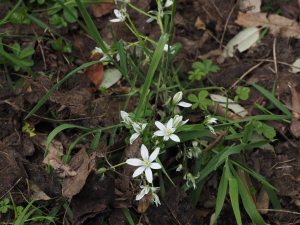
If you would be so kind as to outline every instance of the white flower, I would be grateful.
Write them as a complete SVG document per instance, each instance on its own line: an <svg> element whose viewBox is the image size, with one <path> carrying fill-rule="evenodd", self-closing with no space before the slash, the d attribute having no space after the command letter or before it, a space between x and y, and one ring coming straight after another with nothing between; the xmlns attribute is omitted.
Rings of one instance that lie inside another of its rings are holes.
<svg viewBox="0 0 300 225"><path fill-rule="evenodd" d="M173 133L177 130L176 129L173 125L174 123L174 119L172 118L166 123L168 124L164 125L161 122L157 121L155 123L155 125L160 129L153 134L156 136L163 136L163 140L166 141L170 139L176 142L180 142L180 140L178 136Z"/></svg>
<svg viewBox="0 0 300 225"><path fill-rule="evenodd" d="M115 19L111 19L110 22L124 22L126 18L126 13L125 9L122 10L114 9L114 13L116 17Z"/></svg>
<svg viewBox="0 0 300 225"><path fill-rule="evenodd" d="M92 51L92 53L98 53L103 54L103 52L101 48L97 47L95 47Z"/></svg>
<svg viewBox="0 0 300 225"><path fill-rule="evenodd" d="M128 125L131 125L133 122L131 118L130 118L128 113L124 111L120 111L120 114L123 121L121 121Z"/></svg>
<svg viewBox="0 0 300 225"><path fill-rule="evenodd" d="M181 106L182 107L187 107L185 108L190 107L192 106L192 104L182 101L181 102L183 95L184 94L180 91L181 92L177 92L174 96L172 100L172 103L175 105Z"/></svg>
<svg viewBox="0 0 300 225"><path fill-rule="evenodd" d="M217 118L212 117L209 115L210 116L206 116L206 123L209 124L216 124L217 122Z"/></svg>
<svg viewBox="0 0 300 225"><path fill-rule="evenodd" d="M165 44L163 49L165 52L169 52L170 49L170 53L173 54L175 53L175 49L171 46L170 46L167 44Z"/></svg>
<svg viewBox="0 0 300 225"><path fill-rule="evenodd" d="M152 203L153 201L156 205L157 207L160 203L161 205L158 195L156 193L159 188L157 187L151 187L147 185L146 186L142 185L139 187L142 189L138 195L136 196L136 200L138 201L140 200L151 191L152 199Z"/></svg>
<svg viewBox="0 0 300 225"><path fill-rule="evenodd" d="M144 172L146 177L146 180L150 183L152 183L153 179L152 169L161 169L161 165L159 163L155 162L153 162L157 157L159 153L160 148L156 148L152 153L150 156L147 148L144 144L142 144L141 149L141 154L142 160L137 158L132 158L127 160L126 163L133 166L138 166L138 168L134 171L133 176L134 177L136 177L140 175Z"/></svg>
<svg viewBox="0 0 300 225"><path fill-rule="evenodd" d="M135 132L130 138L130 144L131 144L140 136L147 125L146 123L138 123L134 122L133 121L132 126Z"/></svg>
<svg viewBox="0 0 300 225"><path fill-rule="evenodd" d="M168 7L172 5L173 5L173 0L166 0L165 5L164 7Z"/></svg>
<svg viewBox="0 0 300 225"><path fill-rule="evenodd" d="M213 127L212 128L211 124L216 124L217 122L217 118L212 117L209 115L207 115L205 120L204 123L209 129L212 134L216 135L216 134Z"/></svg>
<svg viewBox="0 0 300 225"><path fill-rule="evenodd" d="M176 128L177 128L187 123L188 121L188 119L184 121L182 121L183 117L178 115L175 115L174 119L173 120L173 127Z"/></svg>
<svg viewBox="0 0 300 225"><path fill-rule="evenodd" d="M181 165L180 163L176 169L176 172L178 172L182 171L183 167L182 163Z"/></svg>

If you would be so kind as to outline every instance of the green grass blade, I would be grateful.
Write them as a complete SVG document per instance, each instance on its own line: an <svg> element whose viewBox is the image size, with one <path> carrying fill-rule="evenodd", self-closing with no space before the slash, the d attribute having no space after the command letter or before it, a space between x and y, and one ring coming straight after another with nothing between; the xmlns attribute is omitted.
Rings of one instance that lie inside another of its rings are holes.
<svg viewBox="0 0 300 225"><path fill-rule="evenodd" d="M238 185L238 188L239 192L244 208L251 219L253 223L254 223L257 225L267 225L258 211L252 197L247 188L240 177L239 178L238 174L233 167L233 165L230 165L230 168L237 181Z"/></svg>
<svg viewBox="0 0 300 225"><path fill-rule="evenodd" d="M220 214L224 204L226 196L228 185L228 175L227 175L225 167L224 167L220 182L218 188L217 196L216 200L215 215L215 220L217 220L217 219Z"/></svg>
<svg viewBox="0 0 300 225"><path fill-rule="evenodd" d="M13 8L13 9L10 10L3 19L0 20L0 26L8 22L8 21L11 16L18 8L23 1L24 0L19 0L15 5Z"/></svg>
<svg viewBox="0 0 300 225"><path fill-rule="evenodd" d="M269 187L264 185L264 187L267 192L271 202L274 209L280 209L282 208L280 202L280 201L277 195L273 189Z"/></svg>
<svg viewBox="0 0 300 225"><path fill-rule="evenodd" d="M136 110L136 116L139 118L143 117L146 105L147 105L147 97L149 93L151 84L152 83L155 72L159 64L160 60L163 55L164 50L164 46L167 42L169 37L167 34L165 34L161 36L159 41L157 45L148 71L146 77L144 84L141 88L141 96L139 102L139 104Z"/></svg>
<svg viewBox="0 0 300 225"><path fill-rule="evenodd" d="M126 52L123 42L119 41L119 43L118 41L116 45L120 58L120 69L122 70L120 70L123 75L124 75L126 79L129 79L128 76L127 58Z"/></svg>
<svg viewBox="0 0 300 225"><path fill-rule="evenodd" d="M168 179L172 184L174 186L176 185L174 183L168 174L166 170L160 160L158 158L156 159L157 161L161 166L162 167L162 171Z"/></svg>
<svg viewBox="0 0 300 225"><path fill-rule="evenodd" d="M287 109L285 105L283 104L277 99L276 98L273 94L264 88L257 84L251 84L260 92L270 101L280 110L286 115L291 118L292 116L291 112Z"/></svg>
<svg viewBox="0 0 300 225"><path fill-rule="evenodd" d="M242 225L241 215L239 205L239 198L238 194L239 192L237 180L232 176L231 176L228 181L229 181L229 194L231 202L231 205L233 209L236 221L238 225Z"/></svg>
<svg viewBox="0 0 300 225"><path fill-rule="evenodd" d="M89 62L82 65L73 70L66 75L57 83L43 96L33 108L26 116L24 119L25 120L27 119L37 112L42 105L47 101L51 94L55 91L68 79L79 71L92 65L99 63L98 61L91 61L93 62Z"/></svg>
<svg viewBox="0 0 300 225"><path fill-rule="evenodd" d="M28 204L22 211L18 216L16 220L13 224L14 225L21 225L25 224L25 222L36 210L36 208L32 209L31 209L33 202L33 201L29 202Z"/></svg>
<svg viewBox="0 0 300 225"><path fill-rule="evenodd" d="M76 128L81 129L87 131L89 131L89 129L84 127L72 124L63 124L57 127L48 135L46 143L46 152L47 152L50 145L53 140L58 134L64 130L68 129L72 129Z"/></svg>
<svg viewBox="0 0 300 225"><path fill-rule="evenodd" d="M277 191L278 193L278 189L276 188L267 181L266 178L261 175L257 173L253 170L239 163L232 160L230 160L231 163L237 166L241 169L246 172L259 181L265 186L273 190L273 191Z"/></svg>
<svg viewBox="0 0 300 225"><path fill-rule="evenodd" d="M134 221L133 221L132 217L128 208L123 208L121 209L124 215L127 220L127 221L129 224L130 225L135 225Z"/></svg>
<svg viewBox="0 0 300 225"><path fill-rule="evenodd" d="M266 224L258 211L254 202L251 195L250 194L247 190L240 178L237 179L238 182L240 195L242 200L243 205L247 213L253 222L257 225L264 225Z"/></svg>
<svg viewBox="0 0 300 225"><path fill-rule="evenodd" d="M105 54L106 52L107 54L108 50L102 38L101 37L99 32L97 28L84 5L81 0L75 0L78 8L79 9L87 27L86 30L93 38Z"/></svg>

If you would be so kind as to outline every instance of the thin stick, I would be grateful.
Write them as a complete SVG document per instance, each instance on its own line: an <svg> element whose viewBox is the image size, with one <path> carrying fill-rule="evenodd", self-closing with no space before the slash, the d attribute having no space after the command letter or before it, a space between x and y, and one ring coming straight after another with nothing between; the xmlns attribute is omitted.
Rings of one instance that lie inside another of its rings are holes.
<svg viewBox="0 0 300 225"><path fill-rule="evenodd" d="M265 62L259 62L259 63L255 65L249 69L243 74L242 75L237 81L233 83L229 89L230 90L233 88L243 79L251 72L257 68Z"/></svg>
<svg viewBox="0 0 300 225"><path fill-rule="evenodd" d="M225 26L223 31L220 44L220 49L222 46L224 38L227 28L229 22L229 18L230 19L233 12L236 6L238 5L239 1L236 2L236 3L232 8L226 20Z"/></svg>

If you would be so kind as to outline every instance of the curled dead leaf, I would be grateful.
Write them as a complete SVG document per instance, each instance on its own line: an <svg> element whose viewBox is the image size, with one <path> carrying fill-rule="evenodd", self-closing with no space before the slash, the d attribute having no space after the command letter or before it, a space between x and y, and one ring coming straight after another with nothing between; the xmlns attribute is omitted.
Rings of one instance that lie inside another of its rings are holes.
<svg viewBox="0 0 300 225"><path fill-rule="evenodd" d="M205 23L200 19L202 18L198 17L197 18L194 25L195 26L197 30L205 30L206 28Z"/></svg>
<svg viewBox="0 0 300 225"><path fill-rule="evenodd" d="M261 2L262 4L261 0L240 0L239 3L239 9L244 12L248 12L255 13L260 12Z"/></svg>
<svg viewBox="0 0 300 225"><path fill-rule="evenodd" d="M63 147L61 143L55 140L53 140L48 149L48 152L46 156L43 161L43 163L52 167L59 177L63 177L62 178L70 176L75 176L77 173L69 166L64 164L64 163L60 158L63 154ZM45 146L45 143L42 144Z"/></svg>
<svg viewBox="0 0 300 225"><path fill-rule="evenodd" d="M256 205L257 208L261 214L266 214L268 213L269 203L269 197L267 192L264 188L260 188L262 189L260 190L257 198Z"/></svg>
<svg viewBox="0 0 300 225"><path fill-rule="evenodd" d="M298 58L293 62L290 72L295 73L299 73L300 71L300 58Z"/></svg>
<svg viewBox="0 0 300 225"><path fill-rule="evenodd" d="M63 183L62 188L62 195L68 198L72 198L74 195L78 194L85 184L86 180L90 173L95 167L95 165L90 159L88 155L85 150L86 149L82 149L73 157L70 163L70 167L74 169L76 171L76 175L75 176L66 178Z"/></svg>
<svg viewBox="0 0 300 225"><path fill-rule="evenodd" d="M269 28L271 33L276 36L279 35L289 38L292 37L296 38L300 38L300 25L297 21L289 19L285 17L273 14L261 13L239 13L237 20L235 22L240 25L246 27L255 27L260 26Z"/></svg>

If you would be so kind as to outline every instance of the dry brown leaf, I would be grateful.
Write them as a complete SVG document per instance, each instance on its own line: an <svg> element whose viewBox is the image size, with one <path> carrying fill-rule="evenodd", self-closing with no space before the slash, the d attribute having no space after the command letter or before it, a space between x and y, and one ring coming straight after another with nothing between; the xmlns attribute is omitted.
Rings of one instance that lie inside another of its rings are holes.
<svg viewBox="0 0 300 225"><path fill-rule="evenodd" d="M104 1L108 4L100 3L102 4L92 4L90 7L90 9L93 15L94 16L98 18L99 17L101 17L111 12L114 7L114 0L106 0Z"/></svg>
<svg viewBox="0 0 300 225"><path fill-rule="evenodd" d="M194 25L195 26L197 30L205 30L206 28L206 26L202 19L199 17L197 17L197 18Z"/></svg>
<svg viewBox="0 0 300 225"><path fill-rule="evenodd" d="M271 33L276 36L277 35L282 35L280 36L285 37L289 38L292 37L296 38L300 38L300 24L295 21L282 16L272 14L268 15L267 13L239 13L237 20L235 22L240 25L246 27L250 27L261 26L269 28Z"/></svg>
<svg viewBox="0 0 300 225"><path fill-rule="evenodd" d="M72 159L70 163L71 168L72 168L77 172L76 176L66 178L63 183L62 186L62 195L68 198L72 198L74 195L78 194L86 182L86 180L94 166L85 150L86 149L83 149L77 153Z"/></svg>
<svg viewBox="0 0 300 225"><path fill-rule="evenodd" d="M46 201L51 199L45 192L40 189L40 187L31 181L29 181L29 186L30 190L34 193L31 195L31 199L34 200L44 200Z"/></svg>
<svg viewBox="0 0 300 225"><path fill-rule="evenodd" d="M77 173L69 166L64 164L62 160L60 158L63 154L63 147L61 143L55 140L53 140L50 145L48 149L48 153L46 157L44 158L43 163L47 165L49 165L54 169L58 176L63 178L69 176L75 176Z"/></svg>
<svg viewBox="0 0 300 225"><path fill-rule="evenodd" d="M260 190L257 198L256 205L257 209L259 210L261 214L266 214L268 213L269 203L269 197L267 192L264 188L260 188L262 189Z"/></svg>
<svg viewBox="0 0 300 225"><path fill-rule="evenodd" d="M254 13L260 12L261 2L261 0L240 0L239 3L239 9L244 12L248 12L249 14L249 12Z"/></svg>
<svg viewBox="0 0 300 225"><path fill-rule="evenodd" d="M291 91L292 99L293 118L290 126L290 130L293 136L297 138L299 138L300 136L300 120L299 122L300 116L300 94L296 89L295 85L290 83L288 85Z"/></svg>

